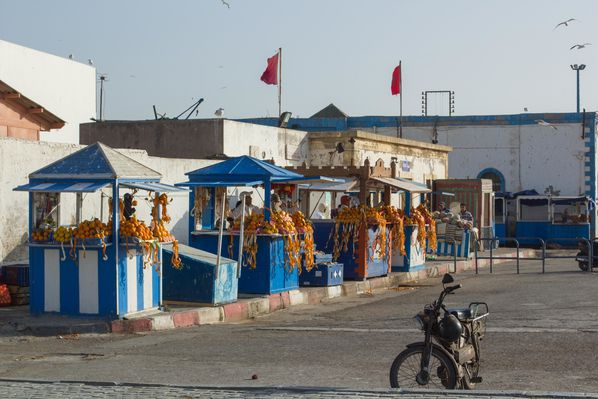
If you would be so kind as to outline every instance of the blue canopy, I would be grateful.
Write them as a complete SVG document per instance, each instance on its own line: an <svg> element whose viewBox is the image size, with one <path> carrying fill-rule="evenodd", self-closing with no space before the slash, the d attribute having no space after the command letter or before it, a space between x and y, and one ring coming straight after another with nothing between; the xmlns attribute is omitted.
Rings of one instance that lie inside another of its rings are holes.
<svg viewBox="0 0 598 399"><path fill-rule="evenodd" d="M190 182L200 183L201 182L212 183L216 181L221 182L225 185L232 185L244 182L269 181L274 182L302 178L303 176L272 164L247 156L240 156L212 165L186 173L189 177Z"/></svg>
<svg viewBox="0 0 598 399"><path fill-rule="evenodd" d="M263 183L265 192L264 199L266 206L264 210L265 220L270 221L270 210L269 210L271 199L270 194L271 184L279 182L290 182L293 180L303 179L303 175L288 170L266 162L247 156L240 156L190 172L186 173L189 177L189 182L177 183L176 186L201 186L208 187L254 185Z"/></svg>
<svg viewBox="0 0 598 399"><path fill-rule="evenodd" d="M159 181L161 177L159 173L99 142L96 142L49 165L30 174L29 179L44 179L48 180L55 179L99 179L103 180L110 179L133 179L152 180Z"/></svg>

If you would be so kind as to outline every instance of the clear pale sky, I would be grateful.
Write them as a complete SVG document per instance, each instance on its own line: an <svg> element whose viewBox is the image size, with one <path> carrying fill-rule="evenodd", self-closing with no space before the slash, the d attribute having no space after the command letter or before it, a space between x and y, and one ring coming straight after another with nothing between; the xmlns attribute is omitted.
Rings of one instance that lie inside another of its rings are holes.
<svg viewBox="0 0 598 399"><path fill-rule="evenodd" d="M268 59L279 47L283 47L283 110L292 111L294 116L308 117L331 102L350 115L398 115L398 97L389 95L392 69L403 60L403 115L420 115L422 90L454 90L456 115L521 113L526 106L530 112L575 112L575 75L569 64L584 63L588 65L581 75L581 107L598 112L598 0L499 0L410 1L394 0L227 0L230 10L219 0L138 0L66 1L0 0L0 39L64 57L71 54L81 63L93 58L98 73L106 73L104 118L109 119L153 119L152 104L172 118L200 98L204 98L198 117L213 117L216 108L223 107L227 118L274 116L278 113L276 86L267 86L259 80ZM594 43L582 50L568 50L574 43ZM553 30L556 24L570 18L581 20Z"/></svg>

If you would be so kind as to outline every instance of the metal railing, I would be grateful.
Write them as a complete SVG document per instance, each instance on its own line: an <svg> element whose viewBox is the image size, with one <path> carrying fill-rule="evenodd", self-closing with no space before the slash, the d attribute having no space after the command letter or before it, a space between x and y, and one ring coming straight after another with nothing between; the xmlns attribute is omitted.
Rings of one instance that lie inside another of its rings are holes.
<svg viewBox="0 0 598 399"><path fill-rule="evenodd" d="M444 242L447 244L452 245L452 251L453 271L448 273L457 273L457 259L458 261L457 253L457 249L458 241L457 241L453 238L443 238ZM467 256L462 256L462 258L467 259L469 258L468 254ZM433 250L432 254L436 254L436 250Z"/></svg>
<svg viewBox="0 0 598 399"><path fill-rule="evenodd" d="M493 263L495 259L510 260L515 260L517 273L520 274L520 261L542 261L542 273L546 273L546 259L577 259L578 255L554 255L547 252L547 244L554 242L570 241L579 242L583 242L587 245L588 251L588 271L593 272L593 243L598 242L598 238L593 238L591 241L585 238L552 238L545 240L539 237L521 237L517 239L508 237L503 238L479 238L474 245L475 267L476 274L479 274L479 270L478 259L485 259L490 260L490 273L493 273ZM516 256L494 256L493 251L493 245L489 245L490 251L489 256L480 256L478 252L479 242L487 241L491 243L495 242L514 243L516 246ZM520 258L520 241L536 241L540 244L541 256Z"/></svg>

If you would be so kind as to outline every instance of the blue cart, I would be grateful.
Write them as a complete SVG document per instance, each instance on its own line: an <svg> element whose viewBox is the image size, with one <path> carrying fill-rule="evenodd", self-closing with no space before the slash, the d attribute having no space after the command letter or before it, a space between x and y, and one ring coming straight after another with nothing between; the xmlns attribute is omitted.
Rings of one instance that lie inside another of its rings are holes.
<svg viewBox="0 0 598 399"><path fill-rule="evenodd" d="M552 244L570 247L578 245L576 239L581 238L590 239L589 209L590 201L587 197L543 196L519 196L516 198L517 210L516 231L515 236L521 245L538 245L539 241L529 237L540 238L547 242L548 247Z"/></svg>
<svg viewBox="0 0 598 399"><path fill-rule="evenodd" d="M214 306L237 301L238 286L237 271L237 262L223 257L218 261L214 254L184 245L179 245L179 256L183 265L180 269L176 269L168 267L164 268L163 283L163 295L164 301L177 302L189 302L207 304ZM163 251L164 264L170 264L173 254L171 247L165 244Z"/></svg>
<svg viewBox="0 0 598 399"><path fill-rule="evenodd" d="M266 222L270 220L271 190L273 183L291 183L304 179L301 175L248 156L241 156L187 173L189 181L177 185L193 188L190 194L189 231L189 246L213 253L229 254L239 262L241 267L238 288L240 293L257 294L269 294L287 291L298 288L298 269L288 269L284 245L284 236L277 234L270 235L262 234L257 236L257 251L255 268L242 267L246 262L238 257L240 232L228 232L219 239L218 225L220 214L226 200L226 187L254 187L263 186L264 196L264 214Z"/></svg>

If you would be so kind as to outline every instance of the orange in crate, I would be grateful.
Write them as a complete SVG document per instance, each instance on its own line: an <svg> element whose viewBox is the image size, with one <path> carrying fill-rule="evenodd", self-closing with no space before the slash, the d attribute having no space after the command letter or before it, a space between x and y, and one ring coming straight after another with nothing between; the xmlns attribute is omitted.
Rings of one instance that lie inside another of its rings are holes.
<svg viewBox="0 0 598 399"><path fill-rule="evenodd" d="M6 284L0 284L0 306L7 306L11 305L11 297L10 293Z"/></svg>

